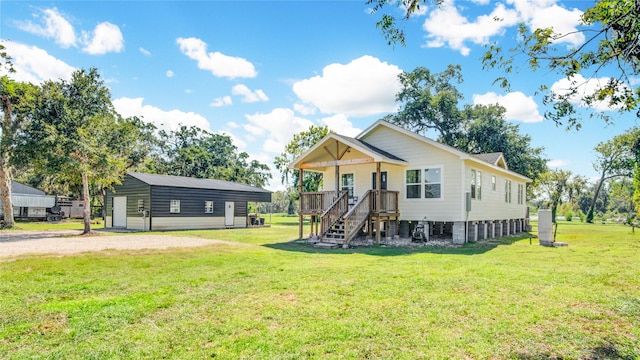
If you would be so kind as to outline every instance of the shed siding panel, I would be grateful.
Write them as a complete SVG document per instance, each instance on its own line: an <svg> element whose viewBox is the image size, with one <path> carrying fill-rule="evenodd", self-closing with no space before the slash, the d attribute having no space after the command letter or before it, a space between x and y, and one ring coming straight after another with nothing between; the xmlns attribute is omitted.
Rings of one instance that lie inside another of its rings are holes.
<svg viewBox="0 0 640 360"><path fill-rule="evenodd" d="M152 187L153 200L152 204L155 229L155 218L160 217L224 217L225 211L225 201L231 201L235 202L235 216L247 216L247 202L254 198L253 194L238 192L215 190L162 187ZM180 213L170 213L170 206L171 200L180 200ZM205 213L205 201L214 201L213 213Z"/></svg>
<svg viewBox="0 0 640 360"><path fill-rule="evenodd" d="M187 229L200 229L223 228L227 228L224 217L155 217L153 220L153 224L154 230L164 230ZM234 228L241 228L246 227L246 217L234 217Z"/></svg>
<svg viewBox="0 0 640 360"><path fill-rule="evenodd" d="M122 182L122 185L115 185L113 190L107 190L105 202L105 212L106 216L105 227L112 227L113 213L113 196L127 196L127 219L132 218L140 218L140 225L142 225L141 219L142 215L138 211L138 199L143 199L145 208L146 210L150 210L150 187L146 184L130 176L125 176Z"/></svg>

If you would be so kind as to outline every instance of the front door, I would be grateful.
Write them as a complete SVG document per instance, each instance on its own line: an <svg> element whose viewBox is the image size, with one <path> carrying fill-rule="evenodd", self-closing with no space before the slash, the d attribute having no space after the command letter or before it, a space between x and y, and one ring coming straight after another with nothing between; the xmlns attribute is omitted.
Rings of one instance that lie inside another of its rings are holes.
<svg viewBox="0 0 640 360"><path fill-rule="evenodd" d="M234 224L234 202L225 202L225 226L233 226Z"/></svg>
<svg viewBox="0 0 640 360"><path fill-rule="evenodd" d="M117 227L126 228L126 214L127 196L119 196L117 197L113 197L113 213L112 226Z"/></svg>
<svg viewBox="0 0 640 360"><path fill-rule="evenodd" d="M385 171L380 173L381 181L381 190L387 190L387 172ZM372 189L377 189L376 182L376 172L372 173Z"/></svg>

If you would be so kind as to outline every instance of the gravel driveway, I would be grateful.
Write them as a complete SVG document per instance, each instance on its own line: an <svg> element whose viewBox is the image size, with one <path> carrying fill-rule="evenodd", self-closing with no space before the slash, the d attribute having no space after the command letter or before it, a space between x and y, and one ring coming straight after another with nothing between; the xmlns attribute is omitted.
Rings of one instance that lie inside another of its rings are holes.
<svg viewBox="0 0 640 360"><path fill-rule="evenodd" d="M238 243L216 240L159 235L107 235L98 233L86 236L81 235L82 231L76 230L64 230L60 231L0 231L0 261L6 261L13 257L30 254L69 254L110 249L120 250L127 249L164 249L174 247L192 247L218 244L239 245Z"/></svg>

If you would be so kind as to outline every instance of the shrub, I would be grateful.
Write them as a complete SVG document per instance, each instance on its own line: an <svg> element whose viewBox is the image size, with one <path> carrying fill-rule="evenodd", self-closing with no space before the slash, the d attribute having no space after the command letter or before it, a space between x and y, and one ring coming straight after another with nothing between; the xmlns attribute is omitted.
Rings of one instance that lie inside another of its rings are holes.
<svg viewBox="0 0 640 360"><path fill-rule="evenodd" d="M564 214L566 221L572 221L573 215L574 215L572 211L570 209L568 212L567 210Z"/></svg>

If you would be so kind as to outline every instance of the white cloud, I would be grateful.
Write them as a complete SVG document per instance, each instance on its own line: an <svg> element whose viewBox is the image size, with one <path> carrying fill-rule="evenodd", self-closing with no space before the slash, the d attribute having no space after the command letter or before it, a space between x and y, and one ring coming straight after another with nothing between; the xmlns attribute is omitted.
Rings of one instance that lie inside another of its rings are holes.
<svg viewBox="0 0 640 360"><path fill-rule="evenodd" d="M339 113L356 117L373 115L396 111L397 107L395 100L395 95L401 88L397 75L402 71L397 66L389 64L371 56L363 56L345 65L341 64L331 64L325 67L322 74L311 78L299 81L293 84L293 90L305 105L312 105L318 108L321 112L326 114Z"/></svg>
<svg viewBox="0 0 640 360"><path fill-rule="evenodd" d="M151 56L151 52L146 49L142 47L139 47L139 52L146 56Z"/></svg>
<svg viewBox="0 0 640 360"><path fill-rule="evenodd" d="M608 100L600 101L595 101L589 106L581 100L585 96L594 94L595 90L606 85L611 80L608 77L594 78L588 80L581 75L579 73L570 80L565 78L556 81L551 87L551 92L559 96L565 95L569 93L569 87L577 87L577 92L570 97L569 100L572 104L582 107L589 107L599 111L618 110L622 105L611 106ZM622 86L621 92L624 91L624 85L620 85Z"/></svg>
<svg viewBox="0 0 640 360"><path fill-rule="evenodd" d="M569 163L569 162L565 160L561 160L557 159L559 160L552 160L547 162L547 166L554 169L559 168L565 167L570 164Z"/></svg>
<svg viewBox="0 0 640 360"><path fill-rule="evenodd" d="M227 106L232 104L232 100L230 96L225 96L223 97L217 98L213 100L210 104L210 106L215 107L220 107Z"/></svg>
<svg viewBox="0 0 640 360"><path fill-rule="evenodd" d="M267 114L257 113L253 115L245 115L249 123L242 126L245 130L256 136L260 136L265 137L262 148L266 152L278 154L282 152L286 144L290 142L294 134L307 130L314 123L307 119L296 117L294 112L290 109L276 108L272 112Z"/></svg>
<svg viewBox="0 0 640 360"><path fill-rule="evenodd" d="M239 128L239 125L235 122L232 121L227 123L227 126L233 129Z"/></svg>
<svg viewBox="0 0 640 360"><path fill-rule="evenodd" d="M113 104L117 112L124 117L137 116L143 119L147 122L152 123L159 129L163 129L168 131L177 129L179 125L191 126L195 126L207 131L211 131L209 123L207 119L201 115L191 112L185 112L176 109L167 111L150 105L143 105L144 98L128 98L125 97L113 100Z"/></svg>
<svg viewBox="0 0 640 360"><path fill-rule="evenodd" d="M166 75L168 78L172 78L174 76L174 72L172 70L168 70L166 71Z"/></svg>
<svg viewBox="0 0 640 360"><path fill-rule="evenodd" d="M227 56L219 52L213 52L207 53L207 44L198 38L178 38L177 42L182 53L191 59L196 60L198 64L198 68L210 71L214 76L221 77L225 77L230 79L239 78L252 78L258 76L252 63L243 58Z"/></svg>
<svg viewBox="0 0 640 360"><path fill-rule="evenodd" d="M63 48L67 48L72 46L76 46L76 36L73 27L69 21L64 18L56 8L46 9L42 11L42 25L33 23L29 21L25 22L18 22L17 24L20 29L47 38L53 38L55 42Z"/></svg>
<svg viewBox="0 0 640 360"><path fill-rule="evenodd" d="M242 84L237 84L232 89L232 94L235 95L242 96L242 102L252 103L262 101L268 101L269 99L263 91L259 89L255 91L251 91L248 87Z"/></svg>
<svg viewBox="0 0 640 360"><path fill-rule="evenodd" d="M34 46L30 46L5 40L3 44L8 52L12 57L13 66L16 72L11 74L11 78L17 81L26 82L30 82L36 84L42 83L46 80L69 80L75 68L56 58L50 55L44 50Z"/></svg>
<svg viewBox="0 0 640 360"><path fill-rule="evenodd" d="M85 44L83 51L92 55L99 55L111 52L120 53L124 48L124 38L118 26L108 22L103 22L96 26L92 33L87 32L83 32L83 41Z"/></svg>
<svg viewBox="0 0 640 360"><path fill-rule="evenodd" d="M313 115L317 113L317 109L316 107L298 103L297 103L293 106L295 111L303 115Z"/></svg>
<svg viewBox="0 0 640 360"><path fill-rule="evenodd" d="M488 43L493 36L503 35L506 29L523 22L528 25L530 29L552 27L556 33L566 34L576 32L574 34L555 40L559 43L579 44L584 41L584 36L576 31L579 24L582 12L577 9L569 10L557 5L555 0L507 0L506 5L497 1L489 14L477 16L474 20L461 14L466 8L457 7L454 0L445 1L439 8L432 10L422 26L427 34L426 47L442 47L446 45L466 56L470 53L469 43L484 45ZM475 3L483 5L492 3L480 0Z"/></svg>
<svg viewBox="0 0 640 360"><path fill-rule="evenodd" d="M329 129L339 134L351 137L354 137L362 132L362 129L354 128L352 123L348 119L348 117L342 114L337 114L332 116L321 119L322 123L328 126Z"/></svg>
<svg viewBox="0 0 640 360"><path fill-rule="evenodd" d="M537 104L531 96L527 96L521 92L512 92L505 95L499 95L493 92L489 92L484 94L473 94L473 103L476 104L489 105L498 104L502 106L506 109L505 116L505 120L520 121L527 123L540 122L544 120L544 117L539 113Z"/></svg>

